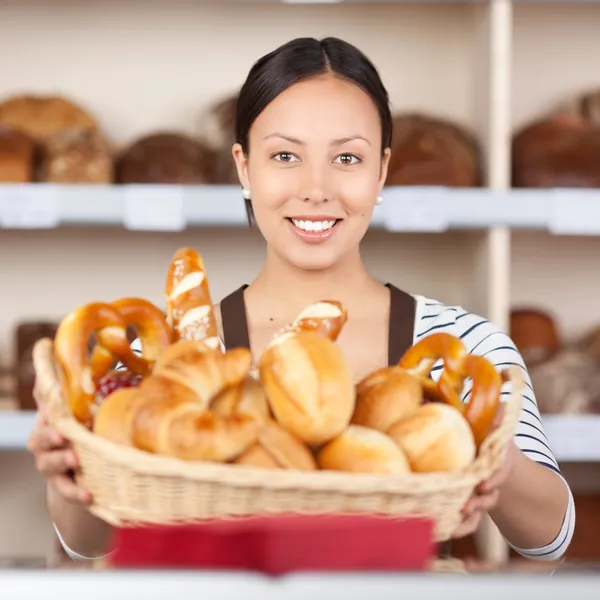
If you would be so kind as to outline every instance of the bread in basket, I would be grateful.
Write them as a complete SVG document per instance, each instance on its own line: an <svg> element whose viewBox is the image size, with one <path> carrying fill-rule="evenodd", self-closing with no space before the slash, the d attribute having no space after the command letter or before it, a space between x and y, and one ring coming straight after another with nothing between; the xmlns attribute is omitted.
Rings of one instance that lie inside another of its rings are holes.
<svg viewBox="0 0 600 600"><path fill-rule="evenodd" d="M190 523L213 519L278 514L375 514L398 518L422 516L434 519L436 541L448 539L461 520L461 510L477 485L501 465L519 416L523 378L518 370L510 369L501 374L484 358L469 355L460 341L447 334L434 334L412 346L397 365L373 372L356 386L336 340L349 315L338 302L322 301L310 306L269 345L254 368L248 349L236 348L225 351L214 343L217 333L204 266L199 255L188 248L177 251L167 277L167 317L145 300L125 299L112 304L93 303L75 310L63 320L54 340L41 339L33 349L38 388L49 402L51 423L70 441L79 458L78 482L94 496L89 511L116 526ZM104 399L96 394L111 369L108 359L116 357L142 380L136 385L114 390ZM142 357L132 354L124 332L129 324L135 326L143 347ZM472 401L463 405L459 395L467 378L473 379ZM511 397L500 409L500 388L506 380L512 383ZM432 367L442 360L444 367L436 383L429 376ZM91 334L97 342L89 357L87 342Z"/></svg>

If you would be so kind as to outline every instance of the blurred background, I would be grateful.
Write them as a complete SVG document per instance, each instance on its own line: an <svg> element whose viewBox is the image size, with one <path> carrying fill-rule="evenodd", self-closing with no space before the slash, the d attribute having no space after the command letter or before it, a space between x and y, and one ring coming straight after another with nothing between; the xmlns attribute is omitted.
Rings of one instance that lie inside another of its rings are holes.
<svg viewBox="0 0 600 600"><path fill-rule="evenodd" d="M600 559L600 275L600 135L600 4L571 2L349 2L154 0L0 0L0 523L0 564L57 564L62 555L46 511L44 482L36 473L25 443L33 423L31 346L38 338L52 334L61 317L79 303L132 295L145 297L162 306L163 278L173 251L191 245L204 254L215 301L256 276L265 251L259 234L246 227L241 191L231 161L233 98L255 59L297 36L339 36L355 44L376 63L390 93L396 119L395 156L385 194L363 246L373 274L404 289L479 312L510 332L530 367L548 437L576 496L577 524L569 558ZM456 556L495 554L499 543L491 532L479 541L468 538L455 545Z"/></svg>

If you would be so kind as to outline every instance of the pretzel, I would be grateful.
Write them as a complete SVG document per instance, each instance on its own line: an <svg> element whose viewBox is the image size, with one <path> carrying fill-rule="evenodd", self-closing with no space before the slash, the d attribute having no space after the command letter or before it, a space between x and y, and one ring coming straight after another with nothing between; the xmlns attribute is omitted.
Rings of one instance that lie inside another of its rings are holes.
<svg viewBox="0 0 600 600"><path fill-rule="evenodd" d="M447 403L457 409L465 418L471 427L478 448L490 431L499 407L503 376L485 357L470 355L460 339L445 333L437 333L426 337L415 344L402 356L398 365L420 379L425 393L429 393L433 399ZM435 363L443 359L444 366L437 384L426 377ZM465 404L460 397L466 378L473 380L470 402Z"/></svg>
<svg viewBox="0 0 600 600"><path fill-rule="evenodd" d="M126 334L127 324L117 309L106 303L95 302L77 308L61 321L57 330L54 343L55 353L62 377L69 406L74 416L79 422L89 425L93 418L92 411L94 405L96 389L88 359L88 344L91 336L103 335L107 350L133 372L140 364L140 360L131 348Z"/></svg>
<svg viewBox="0 0 600 600"><path fill-rule="evenodd" d="M172 341L172 332L161 310L149 301L138 298L124 298L110 303L125 320L126 325L134 328L142 346L142 357L136 356L130 360L129 368L134 372L144 377L148 375L161 354L169 347ZM98 331L97 342L90 359L90 363L93 379L97 382L108 372L114 362L114 355L108 348L112 345L111 340L113 333L110 329Z"/></svg>
<svg viewBox="0 0 600 600"><path fill-rule="evenodd" d="M343 327L347 321L347 311L340 302L327 300L321 300L310 305L301 312L292 323L288 324L274 335L271 344L280 342L290 334L300 332L313 332L326 337L332 341L336 341Z"/></svg>
<svg viewBox="0 0 600 600"><path fill-rule="evenodd" d="M195 250L188 248L180 248L173 256L168 272L166 283L166 289L167 321L174 333L176 339L191 339L203 341L209 347L215 349L220 348L217 325L213 310L209 286L202 257Z"/></svg>
<svg viewBox="0 0 600 600"><path fill-rule="evenodd" d="M320 335L324 335L333 341L336 341L343 327L347 321L348 316L345 308L340 302L327 300L322 300L310 305L300 313L291 325L288 330L295 331L312 331Z"/></svg>

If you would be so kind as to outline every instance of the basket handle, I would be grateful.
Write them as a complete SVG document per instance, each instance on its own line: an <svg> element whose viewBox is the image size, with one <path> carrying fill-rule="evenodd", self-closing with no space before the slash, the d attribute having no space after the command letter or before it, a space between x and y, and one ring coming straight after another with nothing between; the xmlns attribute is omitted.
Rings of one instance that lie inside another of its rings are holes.
<svg viewBox="0 0 600 600"><path fill-rule="evenodd" d="M69 410L64 398L62 386L54 355L54 346L53 341L49 338L42 338L37 341L33 348L33 364L36 376L36 384L39 388L41 394L47 403L49 421L52 426L56 426L60 421L69 416Z"/></svg>

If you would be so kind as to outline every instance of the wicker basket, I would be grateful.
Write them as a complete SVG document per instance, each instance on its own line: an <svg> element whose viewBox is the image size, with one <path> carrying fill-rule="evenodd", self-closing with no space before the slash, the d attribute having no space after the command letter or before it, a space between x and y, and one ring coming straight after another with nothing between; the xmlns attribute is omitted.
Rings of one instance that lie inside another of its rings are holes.
<svg viewBox="0 0 600 600"><path fill-rule="evenodd" d="M523 379L519 369L508 370L508 378L513 384L513 392L508 402L502 424L485 441L475 462L460 474L441 473L388 476L325 471L307 472L282 470L274 474L271 470L222 464L192 462L146 453L137 449L120 446L98 437L74 420L68 409L57 374L52 341L44 338L35 345L33 356L39 390L49 402L50 421L70 441L79 458L78 483L92 494L94 500L89 511L114 526L190 523L211 519L283 513L310 514L376 514L394 517L424 516L434 519L436 541L448 540L461 520L461 510L477 485L501 465L508 441L512 438L520 411Z"/></svg>

